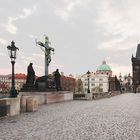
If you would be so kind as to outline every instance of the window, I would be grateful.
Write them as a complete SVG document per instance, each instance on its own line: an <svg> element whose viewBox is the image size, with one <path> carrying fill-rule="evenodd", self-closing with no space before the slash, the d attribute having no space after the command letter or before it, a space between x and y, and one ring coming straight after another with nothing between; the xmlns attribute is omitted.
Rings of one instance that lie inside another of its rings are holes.
<svg viewBox="0 0 140 140"><path fill-rule="evenodd" d="M104 80L100 78L99 81L103 81Z"/></svg>
<svg viewBox="0 0 140 140"><path fill-rule="evenodd" d="M103 88L100 88L100 92L103 92Z"/></svg>
<svg viewBox="0 0 140 140"><path fill-rule="evenodd" d="M99 86L103 86L103 84L99 84Z"/></svg>
<svg viewBox="0 0 140 140"><path fill-rule="evenodd" d="M96 80L92 78L92 81L94 81Z"/></svg>
<svg viewBox="0 0 140 140"><path fill-rule="evenodd" d="M88 86L87 82L86 84L85 82L85 86Z"/></svg>
<svg viewBox="0 0 140 140"><path fill-rule="evenodd" d="M135 69L139 69L139 66L135 66Z"/></svg>
<svg viewBox="0 0 140 140"><path fill-rule="evenodd" d="M95 90L95 88L92 88L92 92L96 91Z"/></svg>
<svg viewBox="0 0 140 140"><path fill-rule="evenodd" d="M91 84L91 86L95 86L95 84Z"/></svg>

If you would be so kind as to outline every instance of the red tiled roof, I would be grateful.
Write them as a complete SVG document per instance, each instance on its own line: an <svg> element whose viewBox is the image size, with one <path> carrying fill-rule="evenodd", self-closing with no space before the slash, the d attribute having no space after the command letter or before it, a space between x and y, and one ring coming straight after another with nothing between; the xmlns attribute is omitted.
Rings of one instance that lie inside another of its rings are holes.
<svg viewBox="0 0 140 140"><path fill-rule="evenodd" d="M16 73L15 75L15 79L26 79L27 76L24 74L20 73ZM8 78L11 79L13 77L11 76Z"/></svg>
<svg viewBox="0 0 140 140"><path fill-rule="evenodd" d="M27 76L24 74L20 73L18 74L19 73L15 74L15 78L18 79L26 79Z"/></svg>
<svg viewBox="0 0 140 140"><path fill-rule="evenodd" d="M26 79L27 77L27 75L20 73L16 73L15 75L15 79ZM37 77L39 76L35 76L35 79L39 78ZM11 76L8 78L11 79L13 77Z"/></svg>

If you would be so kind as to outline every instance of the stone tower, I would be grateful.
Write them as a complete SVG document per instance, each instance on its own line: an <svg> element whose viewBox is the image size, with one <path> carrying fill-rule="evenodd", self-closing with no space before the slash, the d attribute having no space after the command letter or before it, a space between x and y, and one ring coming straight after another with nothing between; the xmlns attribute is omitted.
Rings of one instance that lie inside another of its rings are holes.
<svg viewBox="0 0 140 140"><path fill-rule="evenodd" d="M136 53L136 57L135 58L132 54L131 62L132 60L132 68L133 80L132 78L133 82L133 92L135 92L136 94L137 90L137 89L140 84L140 44L138 44Z"/></svg>

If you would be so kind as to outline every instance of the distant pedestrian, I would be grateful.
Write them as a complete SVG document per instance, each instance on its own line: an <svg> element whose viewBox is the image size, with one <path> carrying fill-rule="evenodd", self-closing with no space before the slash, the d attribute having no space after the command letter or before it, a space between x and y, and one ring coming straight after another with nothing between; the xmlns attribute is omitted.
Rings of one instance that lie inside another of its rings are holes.
<svg viewBox="0 0 140 140"><path fill-rule="evenodd" d="M58 70L57 68L54 74L55 80L56 89L57 91L61 90L61 81L60 80L61 76L59 72L59 68Z"/></svg>

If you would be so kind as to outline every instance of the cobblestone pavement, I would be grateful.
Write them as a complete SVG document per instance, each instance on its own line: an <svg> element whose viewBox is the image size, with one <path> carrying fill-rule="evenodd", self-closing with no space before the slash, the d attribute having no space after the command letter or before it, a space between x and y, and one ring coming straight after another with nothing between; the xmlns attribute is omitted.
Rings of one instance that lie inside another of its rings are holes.
<svg viewBox="0 0 140 140"><path fill-rule="evenodd" d="M45 105L40 106L38 112L30 113L24 113L18 116L0 120L0 140L140 140L140 94L127 93L129 94L124 94L112 97L99 100L89 101L74 101Z"/></svg>

